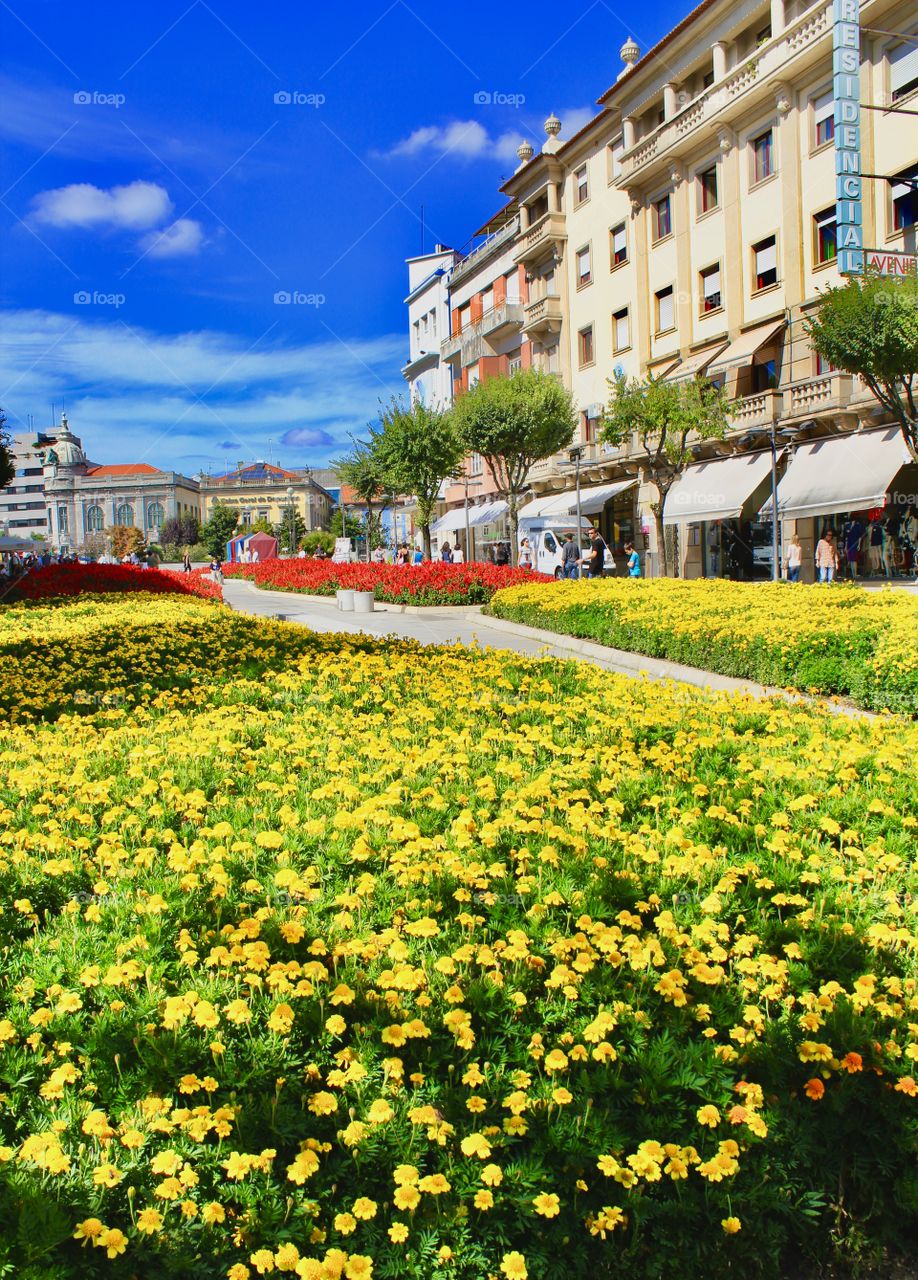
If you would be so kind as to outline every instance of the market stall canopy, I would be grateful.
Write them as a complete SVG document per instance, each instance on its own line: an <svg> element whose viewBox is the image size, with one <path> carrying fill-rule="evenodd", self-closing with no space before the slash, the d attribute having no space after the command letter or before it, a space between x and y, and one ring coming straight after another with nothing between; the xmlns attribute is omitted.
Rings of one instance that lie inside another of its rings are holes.
<svg viewBox="0 0 918 1280"><path fill-rule="evenodd" d="M577 508L577 498L576 489L570 489L562 492L537 498L521 507L518 515L522 520L546 516L560 516L576 514ZM609 500L638 483L635 478L623 481L602 485L581 488L580 506L582 515L598 514Z"/></svg>
<svg viewBox="0 0 918 1280"><path fill-rule="evenodd" d="M790 519L867 509L884 505L887 491L897 473L911 461L898 428L893 427L808 443L798 446L777 491L779 517ZM761 510L764 517L771 517L771 498Z"/></svg>
<svg viewBox="0 0 918 1280"><path fill-rule="evenodd" d="M262 532L258 532L252 535L248 543L247 549L252 552L258 551L259 561L276 558L278 554L278 539Z"/></svg>
<svg viewBox="0 0 918 1280"><path fill-rule="evenodd" d="M479 505L468 506L468 526L473 528L492 523L500 518L506 513L507 503L503 500ZM431 525L431 533L436 536L466 528L465 506L461 506L448 511Z"/></svg>
<svg viewBox="0 0 918 1280"><path fill-rule="evenodd" d="M785 321L782 319L761 325L742 333L727 346L710 364L706 372L710 378L731 368L749 364L757 351L785 328Z"/></svg>
<svg viewBox="0 0 918 1280"><path fill-rule="evenodd" d="M714 358L724 352L728 344L722 342L690 355L670 372L666 379L668 381L681 381L703 373Z"/></svg>
<svg viewBox="0 0 918 1280"><path fill-rule="evenodd" d="M737 455L727 458L707 461L688 467L667 495L664 511L664 524L670 525L680 522L713 521L738 517L755 490L769 474L771 465L771 451Z"/></svg>

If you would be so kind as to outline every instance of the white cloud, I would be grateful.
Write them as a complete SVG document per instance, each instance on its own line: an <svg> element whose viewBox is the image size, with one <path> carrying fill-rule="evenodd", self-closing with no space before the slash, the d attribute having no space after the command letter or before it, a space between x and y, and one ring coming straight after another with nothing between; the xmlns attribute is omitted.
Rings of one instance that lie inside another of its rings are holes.
<svg viewBox="0 0 918 1280"><path fill-rule="evenodd" d="M527 136L537 151L545 139L541 123L528 113L518 113L519 125L492 135L478 120L453 121L442 125L429 125L421 126L387 150L375 153L378 157L388 159L417 156L432 153L450 153L460 159L472 159L481 157L517 161L516 150ZM562 123L561 141L571 138L596 114L591 107L568 108L558 113Z"/></svg>
<svg viewBox="0 0 918 1280"><path fill-rule="evenodd" d="M141 240L140 248L152 258L167 258L189 256L198 252L204 242L202 225L194 219L180 218L169 226L160 231L152 231Z"/></svg>
<svg viewBox="0 0 918 1280"><path fill-rule="evenodd" d="M236 458L269 457L285 463L319 465L347 447L350 432L375 417L379 402L405 389L398 371L405 355L403 334L295 344L252 342L249 338L214 330L164 334L109 318L96 320L39 311L0 312L0 400L13 431L26 430L30 412L39 428L45 427L48 402L66 400L69 420L93 460L104 463L143 462L184 471L224 467L228 449Z"/></svg>
<svg viewBox="0 0 918 1280"><path fill-rule="evenodd" d="M167 191L157 183L136 181L126 185L103 189L88 183L79 183L38 193L33 200L32 217L34 221L61 228L109 228L145 230L162 222L174 208Z"/></svg>

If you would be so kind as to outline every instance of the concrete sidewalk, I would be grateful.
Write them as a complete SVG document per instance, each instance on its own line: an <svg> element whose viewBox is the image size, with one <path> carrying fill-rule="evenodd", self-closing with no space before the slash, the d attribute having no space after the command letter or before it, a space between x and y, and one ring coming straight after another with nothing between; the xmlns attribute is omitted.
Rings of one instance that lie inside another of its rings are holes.
<svg viewBox="0 0 918 1280"><path fill-rule="evenodd" d="M422 612L408 613L376 612L366 615L339 611L333 602L291 593L258 589L245 580L227 579L223 588L224 600L237 612L270 618L282 614L288 621L310 627L314 631L415 639L423 644L491 647L529 655L584 661L607 671L658 681L672 680L712 691L740 692L762 697L778 693L752 681L742 680L618 650L589 641L557 634L486 616L472 610L430 611L438 616L425 616Z"/></svg>

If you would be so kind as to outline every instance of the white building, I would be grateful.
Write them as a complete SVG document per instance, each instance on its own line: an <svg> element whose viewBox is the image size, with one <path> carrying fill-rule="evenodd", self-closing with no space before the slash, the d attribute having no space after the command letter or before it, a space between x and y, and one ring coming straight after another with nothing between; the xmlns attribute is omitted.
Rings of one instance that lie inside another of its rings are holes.
<svg viewBox="0 0 918 1280"><path fill-rule="evenodd" d="M0 531L18 538L47 537L48 523L44 485L44 470L41 453L52 445L55 436L46 432L31 431L12 435L10 446L14 469L14 477L8 486L0 489Z"/></svg>
<svg viewBox="0 0 918 1280"><path fill-rule="evenodd" d="M455 264L461 260L461 254L442 245L436 245L434 252L407 259L409 278L409 293L405 300L408 310L410 342L408 361L402 369L402 374L408 384L411 403L420 401L432 407L447 408L452 402L451 366L440 361L440 343L450 333L449 296L449 274Z"/></svg>

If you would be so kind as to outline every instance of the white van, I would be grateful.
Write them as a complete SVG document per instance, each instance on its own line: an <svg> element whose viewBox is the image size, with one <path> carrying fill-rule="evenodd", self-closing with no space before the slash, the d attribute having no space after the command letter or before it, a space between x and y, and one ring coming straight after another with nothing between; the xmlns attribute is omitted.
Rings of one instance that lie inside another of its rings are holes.
<svg viewBox="0 0 918 1280"><path fill-rule="evenodd" d="M563 578L562 561L562 548L567 534L572 534L576 540L576 516L539 517L521 518L519 522L519 538L528 537L533 559L533 568L540 572L553 575L557 579ZM585 574L589 558L589 530L592 523L583 516L580 543L582 556L581 565L581 575ZM607 547L604 571L609 573L614 571L615 565L611 553Z"/></svg>

